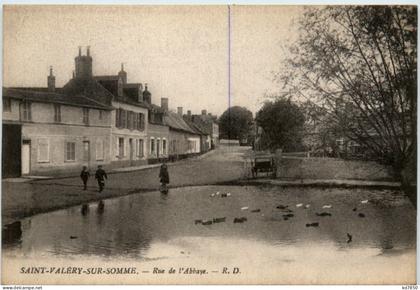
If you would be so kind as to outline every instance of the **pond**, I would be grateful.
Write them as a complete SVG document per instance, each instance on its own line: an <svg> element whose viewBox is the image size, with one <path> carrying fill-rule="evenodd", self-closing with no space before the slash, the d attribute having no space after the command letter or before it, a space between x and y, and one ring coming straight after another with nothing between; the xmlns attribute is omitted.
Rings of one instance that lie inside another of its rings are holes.
<svg viewBox="0 0 420 290"><path fill-rule="evenodd" d="M163 268L184 266L207 270L207 276L197 282L204 283L222 282L229 283L284 283L288 284L325 283L391 283L406 284L415 279L416 248L416 210L402 192L383 190L260 187L250 186L203 186L171 189L168 195L163 195L158 192L136 194L102 201L39 215L24 219L10 228L8 233L3 233L3 262L12 265L17 261L53 261L58 263L84 261L94 264L128 263L135 265L145 273L152 272L155 267ZM221 273L225 267L239 272L235 277L221 278L210 274ZM154 275L133 279L133 283L154 282ZM175 277L173 283L193 282L185 277Z"/></svg>

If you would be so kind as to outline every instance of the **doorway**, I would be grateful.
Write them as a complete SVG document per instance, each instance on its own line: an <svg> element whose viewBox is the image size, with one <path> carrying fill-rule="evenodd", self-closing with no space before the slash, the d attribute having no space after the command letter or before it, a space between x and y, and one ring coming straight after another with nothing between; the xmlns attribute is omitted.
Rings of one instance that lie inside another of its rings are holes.
<svg viewBox="0 0 420 290"><path fill-rule="evenodd" d="M31 141L29 140L23 140L22 142L21 161L21 171L22 175L26 175L30 173L31 147Z"/></svg>
<svg viewBox="0 0 420 290"><path fill-rule="evenodd" d="M21 163L22 154L21 153L22 148L21 129L21 125L15 124L3 124L2 127L3 131L2 132L2 178L16 177L20 177L22 168Z"/></svg>
<svg viewBox="0 0 420 290"><path fill-rule="evenodd" d="M83 161L89 168L90 164L90 142L88 141L83 141Z"/></svg>
<svg viewBox="0 0 420 290"><path fill-rule="evenodd" d="M134 161L134 147L133 140L131 137L129 140L129 146L130 162L130 166L133 166L134 164L133 165Z"/></svg>
<svg viewBox="0 0 420 290"><path fill-rule="evenodd" d="M156 144L156 146L157 158L161 157L160 156L160 139L157 139Z"/></svg>

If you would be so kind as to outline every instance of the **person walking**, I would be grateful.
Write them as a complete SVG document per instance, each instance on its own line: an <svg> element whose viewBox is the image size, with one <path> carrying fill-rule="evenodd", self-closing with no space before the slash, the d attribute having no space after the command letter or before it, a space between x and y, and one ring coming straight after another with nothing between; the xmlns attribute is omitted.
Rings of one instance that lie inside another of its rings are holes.
<svg viewBox="0 0 420 290"><path fill-rule="evenodd" d="M90 176L90 172L88 171L86 166L83 166L82 169L80 176L83 182L84 188L85 191L87 188L87 182Z"/></svg>
<svg viewBox="0 0 420 290"><path fill-rule="evenodd" d="M163 162L160 168L160 171L159 176L161 184L161 188L160 189L162 193L166 193L168 192L167 185L170 181L169 180L169 175L167 166L165 162Z"/></svg>
<svg viewBox="0 0 420 290"><path fill-rule="evenodd" d="M102 169L102 165L98 165L98 168L95 174L95 177L97 180L99 188L99 192L102 192L105 185L105 179L107 179L107 175L105 171Z"/></svg>

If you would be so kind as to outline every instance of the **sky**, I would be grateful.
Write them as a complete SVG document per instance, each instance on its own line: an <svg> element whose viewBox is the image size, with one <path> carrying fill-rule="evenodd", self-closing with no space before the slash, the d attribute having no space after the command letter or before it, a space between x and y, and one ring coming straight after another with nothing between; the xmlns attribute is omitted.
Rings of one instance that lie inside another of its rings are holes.
<svg viewBox="0 0 420 290"><path fill-rule="evenodd" d="M93 61L93 75L108 75L118 73L122 62L128 75L128 82L147 83L152 95L152 102L159 105L161 96L169 98L169 108L175 110L178 106L197 115L203 109L220 116L229 104L229 31L227 6L40 6L5 6L3 20L3 86L46 86L49 67L53 66L57 86L61 87L71 78L79 45L84 55L89 45ZM280 90L280 84L274 81L274 72L281 70L282 62L287 55L285 47L297 37L296 19L304 8L295 6L231 6L231 56L230 60L231 66L231 105L245 106L255 113L267 96Z"/></svg>

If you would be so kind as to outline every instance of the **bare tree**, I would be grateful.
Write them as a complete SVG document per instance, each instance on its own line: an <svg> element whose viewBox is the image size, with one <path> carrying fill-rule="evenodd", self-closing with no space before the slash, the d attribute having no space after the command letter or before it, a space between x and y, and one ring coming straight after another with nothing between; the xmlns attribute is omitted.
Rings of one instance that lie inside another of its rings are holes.
<svg viewBox="0 0 420 290"><path fill-rule="evenodd" d="M288 69L281 80L290 93L304 98L323 108L330 115L327 119L337 125L344 136L364 146L381 161L392 166L397 177L406 184L406 173L414 171L409 162L415 166L416 153L417 91L417 11L415 6L332 6L321 8L307 8L300 22L300 37L296 44L292 46Z"/></svg>

